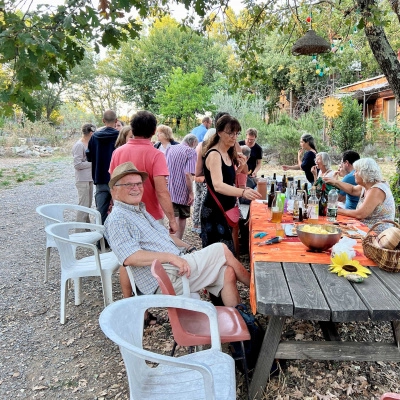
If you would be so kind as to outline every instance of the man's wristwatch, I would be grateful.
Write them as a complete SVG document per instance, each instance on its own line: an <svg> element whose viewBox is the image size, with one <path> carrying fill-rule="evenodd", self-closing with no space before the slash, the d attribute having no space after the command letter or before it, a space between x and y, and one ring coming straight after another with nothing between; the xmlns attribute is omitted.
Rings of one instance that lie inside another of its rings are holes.
<svg viewBox="0 0 400 400"><path fill-rule="evenodd" d="M197 250L195 246L191 246L187 248L186 247L185 253L188 254L193 252Z"/></svg>

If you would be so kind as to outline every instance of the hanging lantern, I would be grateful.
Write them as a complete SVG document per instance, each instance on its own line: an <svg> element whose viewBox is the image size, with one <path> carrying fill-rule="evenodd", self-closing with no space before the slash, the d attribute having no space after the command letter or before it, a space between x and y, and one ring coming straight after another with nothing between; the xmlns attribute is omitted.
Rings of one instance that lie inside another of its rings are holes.
<svg viewBox="0 0 400 400"><path fill-rule="evenodd" d="M305 35L296 41L292 48L292 55L310 55L323 53L330 52L331 48L330 44L323 38L317 35L314 30L310 29L306 33Z"/></svg>

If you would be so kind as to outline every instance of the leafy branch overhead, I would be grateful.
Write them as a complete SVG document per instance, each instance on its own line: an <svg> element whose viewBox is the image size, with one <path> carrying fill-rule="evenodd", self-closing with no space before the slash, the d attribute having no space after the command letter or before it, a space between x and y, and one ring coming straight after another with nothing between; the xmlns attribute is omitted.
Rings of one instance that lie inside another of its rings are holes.
<svg viewBox="0 0 400 400"><path fill-rule="evenodd" d="M290 54L291 46L310 26L333 43L336 39L348 42L352 29L363 30L363 39L367 41L376 61L366 63L366 67L379 65L378 71L384 73L399 102L400 98L400 65L397 59L397 50L400 46L398 35L400 16L399 0L380 2L376 0L332 0L312 2L312 18L309 1L289 0L285 2L244 0L241 14L237 17L229 7L229 0L178 0L174 2L166 0L100 0L97 8L88 0L68 0L62 5L40 5L34 10L30 1L0 0L0 88L0 101L5 112L12 112L14 105L21 105L29 117L33 117L35 105L32 92L69 78L72 69L82 62L88 49L99 53L101 46L117 48L131 39L138 39L145 19L161 17L170 14L170 7L183 4L189 14L182 22L182 29L196 25L211 35L217 24L227 33L228 42L235 50L235 56L229 66L238 86L254 93L275 95L283 85L295 91L301 90L307 79L307 66L301 61ZM348 64L344 69L330 52L322 57L323 62L336 68L343 76L348 68ZM144 92L140 94L143 104L155 105L153 99L156 86L150 99L143 98ZM160 86L166 83L167 76L160 76ZM278 43L279 48L271 42L273 37ZM360 51L352 61L358 61ZM138 93L131 93L132 100ZM183 72L195 72L191 69Z"/></svg>

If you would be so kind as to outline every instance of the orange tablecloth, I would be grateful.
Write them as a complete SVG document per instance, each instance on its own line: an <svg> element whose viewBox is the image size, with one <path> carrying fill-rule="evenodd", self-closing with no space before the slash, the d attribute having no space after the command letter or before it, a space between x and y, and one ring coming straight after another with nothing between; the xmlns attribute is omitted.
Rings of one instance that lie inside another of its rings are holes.
<svg viewBox="0 0 400 400"><path fill-rule="evenodd" d="M311 252L302 244L298 238L288 238L280 243L269 245L258 246L259 243L275 236L275 223L269 222L268 217L267 207L264 203L252 202L250 208L250 263L251 273L250 296L250 303L254 314L256 310L256 297L254 281L254 263L258 261L271 262L294 262L301 263L330 264L330 251L319 253ZM356 259L364 266L375 266L376 264L371 260L364 256L361 240L357 240L357 244L354 248L356 252ZM353 228L362 230L367 232L369 228L359 221L352 218L342 216L338 216L338 222L346 223ZM293 223L292 215L285 213L282 223ZM254 233L263 232L269 233L262 239L258 238L254 238ZM320 223L327 223L325 216L320 218Z"/></svg>

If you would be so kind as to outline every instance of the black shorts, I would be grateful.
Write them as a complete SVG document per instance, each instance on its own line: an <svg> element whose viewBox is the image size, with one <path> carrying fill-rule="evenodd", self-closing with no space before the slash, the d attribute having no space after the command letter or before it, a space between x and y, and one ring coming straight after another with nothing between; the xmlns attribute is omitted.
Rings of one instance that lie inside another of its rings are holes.
<svg viewBox="0 0 400 400"><path fill-rule="evenodd" d="M182 219L186 219L190 217L190 206L186 205L177 204L175 203L171 203L173 204L174 214L175 217L178 217Z"/></svg>

